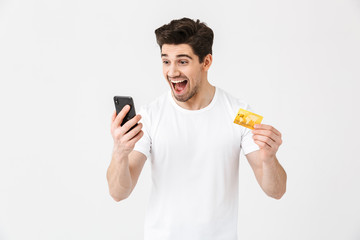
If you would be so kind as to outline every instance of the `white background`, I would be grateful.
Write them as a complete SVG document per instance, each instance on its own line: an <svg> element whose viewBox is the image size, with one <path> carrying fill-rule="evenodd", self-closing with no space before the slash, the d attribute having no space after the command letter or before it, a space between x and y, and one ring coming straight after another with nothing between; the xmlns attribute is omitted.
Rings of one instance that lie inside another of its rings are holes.
<svg viewBox="0 0 360 240"><path fill-rule="evenodd" d="M286 0L218 1L126 1L62 0L50 1L0 0L0 110L1 114L0 135L0 239L10 240L85 239L142 239L144 215L150 191L150 164L146 163L136 188L128 199L116 204L108 194L106 171L111 158L112 142L110 131L110 120L114 107L112 97L116 95L133 95L137 109L169 89L162 75L160 52L155 40L154 29L172 20L186 16L206 22L214 30L213 63L209 73L209 82L250 103L255 112L264 116L263 123L270 124L282 132L284 142L277 155L288 174L288 191L281 200L271 199L262 192L245 157L240 157L239 239L271 239L275 240L332 239L360 240L360 230L359 94L360 87L360 2L355 0L316 0L290 1Z"/></svg>

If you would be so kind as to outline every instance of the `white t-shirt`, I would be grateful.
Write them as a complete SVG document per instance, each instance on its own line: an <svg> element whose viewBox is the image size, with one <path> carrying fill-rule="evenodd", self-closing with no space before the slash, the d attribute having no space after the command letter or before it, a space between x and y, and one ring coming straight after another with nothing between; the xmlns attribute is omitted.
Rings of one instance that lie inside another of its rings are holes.
<svg viewBox="0 0 360 240"><path fill-rule="evenodd" d="M246 102L233 97L220 88L216 87L215 94L210 104L199 110L188 110L181 107L176 103L169 91L159 97L153 102L142 107L139 112L142 116L144 136L136 144L134 150L141 152L151 160L152 186L151 193L145 218L144 235L144 240L237 240L238 194L238 180L240 149L245 155L260 148L253 142L251 130L243 127L233 122L240 108L251 110Z"/></svg>

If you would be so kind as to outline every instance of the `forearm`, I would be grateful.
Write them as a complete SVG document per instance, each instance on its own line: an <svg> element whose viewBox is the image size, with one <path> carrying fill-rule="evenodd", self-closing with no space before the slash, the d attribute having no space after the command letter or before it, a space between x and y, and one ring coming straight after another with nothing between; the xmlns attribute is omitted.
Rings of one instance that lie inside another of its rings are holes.
<svg viewBox="0 0 360 240"><path fill-rule="evenodd" d="M262 169L263 171L261 185L262 188L266 194L274 198L279 199L283 196L286 190L286 186L287 176L285 171L278 161L276 157L275 158L275 159L271 161L265 161L264 160Z"/></svg>
<svg viewBox="0 0 360 240"><path fill-rule="evenodd" d="M126 198L130 195L132 188L132 180L129 167L129 161L128 157L120 157L119 155L113 154L112 159L107 171L107 180L108 182L110 195L114 198L114 200L118 201L122 200Z"/></svg>

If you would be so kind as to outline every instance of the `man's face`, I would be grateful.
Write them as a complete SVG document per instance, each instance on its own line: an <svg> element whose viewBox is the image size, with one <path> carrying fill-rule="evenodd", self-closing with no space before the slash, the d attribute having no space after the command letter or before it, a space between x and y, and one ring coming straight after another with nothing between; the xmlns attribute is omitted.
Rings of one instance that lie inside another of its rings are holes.
<svg viewBox="0 0 360 240"><path fill-rule="evenodd" d="M190 45L186 44L180 44L176 45L164 44L162 47L161 55L163 64L163 72L165 79L167 79L170 86L172 90L174 96L177 101L185 102L193 97L198 92L201 85L201 78L204 71L197 55L194 54Z"/></svg>

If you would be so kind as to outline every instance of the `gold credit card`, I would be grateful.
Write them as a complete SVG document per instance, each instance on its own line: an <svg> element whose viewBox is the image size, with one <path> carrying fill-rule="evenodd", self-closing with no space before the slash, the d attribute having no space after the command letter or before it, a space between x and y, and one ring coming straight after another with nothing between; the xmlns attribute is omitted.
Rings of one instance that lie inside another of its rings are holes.
<svg viewBox="0 0 360 240"><path fill-rule="evenodd" d="M235 123L248 128L253 129L255 124L260 124L263 118L263 117L259 115L246 110L240 108L236 117L234 121L234 123Z"/></svg>

